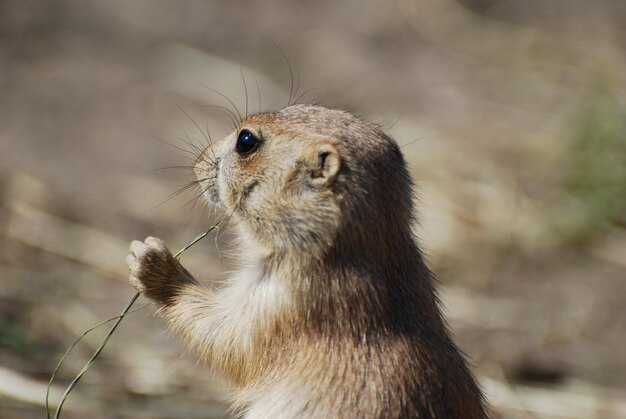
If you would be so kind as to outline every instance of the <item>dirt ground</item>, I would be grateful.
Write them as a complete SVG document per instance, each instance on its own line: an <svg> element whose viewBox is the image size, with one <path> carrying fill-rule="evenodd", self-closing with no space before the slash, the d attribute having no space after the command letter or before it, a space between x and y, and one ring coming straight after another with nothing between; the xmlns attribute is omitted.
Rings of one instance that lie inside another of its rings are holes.
<svg viewBox="0 0 626 419"><path fill-rule="evenodd" d="M168 167L189 164L187 154L165 143L188 149L187 141L204 142L198 126L220 138L229 126L217 105L231 107L224 95L242 110L276 109L286 104L292 80L305 100L343 108L382 125L401 144L419 188L420 225L415 227L439 280L440 293L457 342L469 356L497 418L626 418L626 49L626 3L617 1L409 0L379 1L170 1L0 0L0 418L42 418L45 386L56 363L73 340L91 326L120 312L132 294L124 262L129 241L152 235L163 238L173 250L181 248L215 219L215 214L196 202L196 191L170 196L191 179L188 171ZM148 306L124 320L103 353L71 395L63 412L65 418L227 418L228 385L199 364ZM223 278L229 267L229 232L224 230L217 241L208 238L183 255L184 263L206 282ZM52 398L54 403L105 335L101 329L78 345L57 376ZM294 70L291 76L283 52Z"/></svg>

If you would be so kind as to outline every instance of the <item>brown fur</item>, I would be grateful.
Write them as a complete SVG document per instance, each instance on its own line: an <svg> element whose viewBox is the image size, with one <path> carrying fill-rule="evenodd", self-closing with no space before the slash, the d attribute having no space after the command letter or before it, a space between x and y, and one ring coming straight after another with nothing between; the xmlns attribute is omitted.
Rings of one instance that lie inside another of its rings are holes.
<svg viewBox="0 0 626 419"><path fill-rule="evenodd" d="M199 285L173 258L163 243L150 237L145 243L133 242L128 260L133 285L161 304L163 314L209 364L239 387L234 396L235 411L248 417L399 418L486 418L481 394L463 358L452 341L438 306L432 278L410 228L414 222L412 182L399 146L379 128L342 111L307 105L292 105L278 112L253 115L240 123L240 128L249 130L262 139L259 149L244 157L235 152L236 132L200 155L195 169L207 200L231 212L240 234L241 270L220 290L212 292Z"/></svg>

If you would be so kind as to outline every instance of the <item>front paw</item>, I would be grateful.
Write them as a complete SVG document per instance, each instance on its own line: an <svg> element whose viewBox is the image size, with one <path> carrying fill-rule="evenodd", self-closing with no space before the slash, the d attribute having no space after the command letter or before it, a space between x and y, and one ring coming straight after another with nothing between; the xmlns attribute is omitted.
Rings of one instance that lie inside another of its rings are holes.
<svg viewBox="0 0 626 419"><path fill-rule="evenodd" d="M126 259L130 272L129 281L133 287L150 299L166 305L171 303L180 290L180 286L192 280L190 275L173 256L162 240L149 236L144 242L133 241L130 246L130 252Z"/></svg>

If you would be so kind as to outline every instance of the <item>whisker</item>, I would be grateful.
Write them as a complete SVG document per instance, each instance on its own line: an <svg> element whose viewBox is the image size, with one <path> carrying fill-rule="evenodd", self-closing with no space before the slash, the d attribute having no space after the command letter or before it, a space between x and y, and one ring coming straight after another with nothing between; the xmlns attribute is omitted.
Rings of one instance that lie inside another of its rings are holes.
<svg viewBox="0 0 626 419"><path fill-rule="evenodd" d="M159 171L175 169L194 170L194 166L192 165L172 165L174 166L170 166L160 167L152 170L155 171Z"/></svg>
<svg viewBox="0 0 626 419"><path fill-rule="evenodd" d="M297 95L300 88L301 78L301 73L299 68L297 68L297 78L294 94L293 104L295 104L297 103L296 96Z"/></svg>
<svg viewBox="0 0 626 419"><path fill-rule="evenodd" d="M212 165L212 166L218 168L217 161L213 159L209 156L205 155L206 147L205 148L201 148L201 152L197 159L199 159L203 156L207 157L205 158L207 159L202 159L205 161ZM191 139L189 141L196 140L202 145L202 140L195 137L191 137L187 135L187 138Z"/></svg>
<svg viewBox="0 0 626 419"><path fill-rule="evenodd" d="M209 140L209 147L211 152L213 156L214 161L217 162L217 158L215 154L215 152L213 148L212 136L211 136L208 124L208 121L206 117L205 118L205 124L207 136Z"/></svg>
<svg viewBox="0 0 626 419"><path fill-rule="evenodd" d="M400 146L400 148L404 148L405 147L413 144L418 141L422 139L421 137L419 138L417 138L405 144Z"/></svg>
<svg viewBox="0 0 626 419"><path fill-rule="evenodd" d="M203 105L203 107L208 108L217 108L222 110L226 112L225 116L227 116L233 126L233 129L236 129L238 124L237 115L231 110L223 106L219 105Z"/></svg>
<svg viewBox="0 0 626 419"><path fill-rule="evenodd" d="M198 200L207 192L210 187L210 186L205 187L207 188L201 189L201 193L195 196L191 199L186 202L185 203L183 206L187 206L192 202L194 202L193 206L192 204L192 209L194 208Z"/></svg>
<svg viewBox="0 0 626 419"><path fill-rule="evenodd" d="M278 50L281 55L286 63L288 67L290 75L290 92L288 102L287 104L288 106L292 104L293 91L294 87L294 79L293 70L291 65L285 54L281 48L275 43L273 43L274 47Z"/></svg>
<svg viewBox="0 0 626 419"><path fill-rule="evenodd" d="M190 182L167 196L162 200L149 209L148 212L152 211L166 203L172 199L187 191L191 188L194 187L204 180L208 180L208 178L203 179L198 179Z"/></svg>
<svg viewBox="0 0 626 419"><path fill-rule="evenodd" d="M192 158L188 157L185 157L192 161L196 160L198 156L194 153L191 151L178 146L173 144L158 137L154 136L152 136L152 138L169 146L177 150L190 155L192 156Z"/></svg>
<svg viewBox="0 0 626 419"><path fill-rule="evenodd" d="M193 212L193 211L195 207L199 201L200 199L208 189L208 187L202 191L203 192L192 201L194 201L192 207L191 205L190 213ZM189 203L185 204L186 205Z"/></svg>
<svg viewBox="0 0 626 419"><path fill-rule="evenodd" d="M202 150L199 150L199 149L196 145L191 142L187 134L183 128L183 132L186 138L186 139L182 137L178 136L176 138L181 141L190 146L194 151L195 162L202 154Z"/></svg>
<svg viewBox="0 0 626 419"><path fill-rule="evenodd" d="M318 90L314 88L311 88L306 90L301 94L294 100L294 104L300 103L300 102L304 96L313 91Z"/></svg>
<svg viewBox="0 0 626 419"><path fill-rule="evenodd" d="M202 148L198 147L194 141L193 141L195 138L188 135L185 129L183 129L183 132L186 138L186 140L180 137L176 137L182 141L185 142L191 146L195 151L197 156L195 161L197 162L201 157L205 155L204 150L205 152L204 148ZM217 167L217 165L216 161L214 161L207 155L205 161L211 164L212 166ZM201 140L200 143L202 143Z"/></svg>
<svg viewBox="0 0 626 419"><path fill-rule="evenodd" d="M196 121L181 107L177 105L181 112L186 115L189 120L193 123L198 130L209 143L209 147L211 143L209 137L207 137L202 129ZM203 155L205 150L204 148L201 148L196 145L185 131L183 128L183 131L188 140L188 144L196 151L196 158L197 158ZM207 157L212 164L216 165L214 161ZM202 141L199 142L202 144Z"/></svg>
<svg viewBox="0 0 626 419"><path fill-rule="evenodd" d="M385 129L388 131L389 131L401 120L403 116L401 116L397 118L390 126Z"/></svg>
<svg viewBox="0 0 626 419"><path fill-rule="evenodd" d="M201 84L203 87L217 94L223 98L230 103L233 107L238 117L239 121L242 121L243 119L239 110L232 100L220 92L203 84Z"/></svg>
<svg viewBox="0 0 626 419"><path fill-rule="evenodd" d="M242 70L240 67L240 74L242 79L245 95L245 116L247 119L248 115L248 108L249 102L248 91L246 81Z"/></svg>
<svg viewBox="0 0 626 419"><path fill-rule="evenodd" d="M253 75L254 80L256 85L258 96L258 112L262 112L263 110L262 103L260 86L257 78L256 75Z"/></svg>
<svg viewBox="0 0 626 419"><path fill-rule="evenodd" d="M222 129L226 135L232 133L233 129L231 128L226 127L222 121L218 121L219 124ZM236 131L236 128L235 129Z"/></svg>

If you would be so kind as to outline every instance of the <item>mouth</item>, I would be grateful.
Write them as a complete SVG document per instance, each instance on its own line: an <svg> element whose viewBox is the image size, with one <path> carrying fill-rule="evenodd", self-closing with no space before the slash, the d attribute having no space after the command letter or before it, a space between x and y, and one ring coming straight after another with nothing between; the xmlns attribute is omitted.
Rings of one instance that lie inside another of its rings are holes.
<svg viewBox="0 0 626 419"><path fill-rule="evenodd" d="M258 180L254 180L250 181L244 188L242 192L239 197L237 206L239 207L243 207L245 203L245 202L249 197L253 190L260 184Z"/></svg>
<svg viewBox="0 0 626 419"><path fill-rule="evenodd" d="M258 180L252 180L244 189L243 193L242 194L242 199L246 199L254 189L254 188L258 186L259 184Z"/></svg>
<svg viewBox="0 0 626 419"><path fill-rule="evenodd" d="M217 176L206 176L199 179L200 186L202 193L202 195L206 201L212 204L216 205L220 204L219 196L217 184Z"/></svg>

